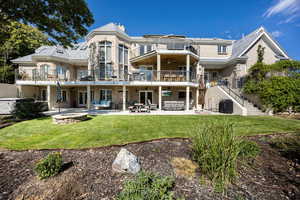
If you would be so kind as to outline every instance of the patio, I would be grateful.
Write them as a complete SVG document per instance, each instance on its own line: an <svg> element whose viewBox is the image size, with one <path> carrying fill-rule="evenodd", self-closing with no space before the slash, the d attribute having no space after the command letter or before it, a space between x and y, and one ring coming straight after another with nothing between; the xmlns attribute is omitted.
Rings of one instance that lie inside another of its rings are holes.
<svg viewBox="0 0 300 200"><path fill-rule="evenodd" d="M195 110L183 111L173 111L155 110L151 110L150 113L145 112L133 113L132 113L127 110L128 111L116 110L88 110L85 108L61 108L61 110L60 114L71 113L87 113L91 115L202 115L200 114L207 115L220 115L220 113L216 112L209 111L203 110L199 111ZM45 115L50 116L54 115L59 114L59 113L58 109L57 109L49 111L43 112Z"/></svg>

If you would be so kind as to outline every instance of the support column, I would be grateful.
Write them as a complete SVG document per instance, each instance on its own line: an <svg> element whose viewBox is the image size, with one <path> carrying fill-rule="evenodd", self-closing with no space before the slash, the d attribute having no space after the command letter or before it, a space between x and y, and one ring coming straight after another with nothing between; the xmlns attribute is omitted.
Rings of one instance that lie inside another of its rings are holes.
<svg viewBox="0 0 300 200"><path fill-rule="evenodd" d="M157 81L160 81L160 76L161 72L160 74L161 68L161 55L159 54L157 54Z"/></svg>
<svg viewBox="0 0 300 200"><path fill-rule="evenodd" d="M196 91L196 101L195 99L196 105L196 110L200 109L199 108L198 104L199 106L199 89L197 86Z"/></svg>
<svg viewBox="0 0 300 200"><path fill-rule="evenodd" d="M188 87L190 86L186 87L186 111L190 110L189 109L190 99L190 87Z"/></svg>
<svg viewBox="0 0 300 200"><path fill-rule="evenodd" d="M186 81L189 82L190 80L190 55L188 55L190 54L186 55Z"/></svg>
<svg viewBox="0 0 300 200"><path fill-rule="evenodd" d="M91 108L91 86L89 85L87 85L87 109L90 110Z"/></svg>
<svg viewBox="0 0 300 200"><path fill-rule="evenodd" d="M122 91L123 96L122 94L123 98L122 97L123 100L123 111L126 111L126 87L127 86L123 85L123 93Z"/></svg>
<svg viewBox="0 0 300 200"><path fill-rule="evenodd" d="M162 110L162 86L159 86L159 91L158 89L159 96L158 94L159 98L158 100L159 104L159 110Z"/></svg>
<svg viewBox="0 0 300 200"><path fill-rule="evenodd" d="M47 97L48 109L51 110L52 109L51 98L51 86L49 85L47 85Z"/></svg>

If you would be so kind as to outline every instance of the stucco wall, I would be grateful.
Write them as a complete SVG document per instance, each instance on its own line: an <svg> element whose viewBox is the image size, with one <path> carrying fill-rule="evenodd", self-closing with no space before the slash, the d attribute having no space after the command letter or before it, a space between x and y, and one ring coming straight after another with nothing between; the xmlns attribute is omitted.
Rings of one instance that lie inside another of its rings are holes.
<svg viewBox="0 0 300 200"><path fill-rule="evenodd" d="M218 87L211 87L206 90L205 98L205 102L204 109L205 109L217 112L219 111L219 103L220 101L225 99L229 99L233 100L233 114L241 115L245 115L246 114L246 110L244 109L239 105L231 98L227 95Z"/></svg>
<svg viewBox="0 0 300 200"><path fill-rule="evenodd" d="M18 89L16 85L12 84L0 84L0 98L13 98L18 97Z"/></svg>
<svg viewBox="0 0 300 200"><path fill-rule="evenodd" d="M218 45L200 45L200 56L203 57L221 58L223 58L230 57L232 52L232 45L228 45L227 48L227 54L223 55L219 55L218 52Z"/></svg>
<svg viewBox="0 0 300 200"><path fill-rule="evenodd" d="M259 40L258 41L245 55L249 58L248 59L246 64L247 70L248 72L249 68L257 62L257 57L258 59L257 52L258 46L260 45L263 47L265 47L264 60L263 62L267 64L271 64L279 60L275 57L276 54L269 46L264 40L263 38Z"/></svg>

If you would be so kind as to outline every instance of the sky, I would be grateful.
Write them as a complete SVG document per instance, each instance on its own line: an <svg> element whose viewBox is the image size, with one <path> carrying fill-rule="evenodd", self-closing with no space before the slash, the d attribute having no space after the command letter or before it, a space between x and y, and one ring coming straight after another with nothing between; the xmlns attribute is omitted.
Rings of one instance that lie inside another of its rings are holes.
<svg viewBox="0 0 300 200"><path fill-rule="evenodd" d="M94 16L95 22L88 30L91 30L111 22L118 23L125 25L127 34L131 36L140 36L146 34L175 34L184 35L190 37L202 37L231 39L236 40L262 26L266 28L287 52L292 59L300 60L300 0L203 0L153 0L149 1L125 0L87 0L89 7Z"/></svg>

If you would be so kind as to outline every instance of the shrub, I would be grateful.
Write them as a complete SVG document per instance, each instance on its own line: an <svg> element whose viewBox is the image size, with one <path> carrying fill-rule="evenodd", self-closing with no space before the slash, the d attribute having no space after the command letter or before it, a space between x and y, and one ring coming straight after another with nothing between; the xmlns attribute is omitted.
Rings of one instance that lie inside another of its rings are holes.
<svg viewBox="0 0 300 200"><path fill-rule="evenodd" d="M35 170L38 174L38 176L40 179L44 179L49 177L57 175L60 171L62 167L62 158L61 153L57 152L53 153L51 153L47 155L48 156L38 162L35 168Z"/></svg>
<svg viewBox="0 0 300 200"><path fill-rule="evenodd" d="M240 149L239 156L246 158L247 157L255 157L260 153L260 149L256 143L252 141L244 140L240 143Z"/></svg>
<svg viewBox="0 0 300 200"><path fill-rule="evenodd" d="M175 182L173 178L160 176L153 173L147 172L143 172L143 171L139 173L138 173L134 179L125 182L123 190L118 194L117 199L118 200L142 200L140 199L147 200L171 200L175 199L173 192L170 191L173 187Z"/></svg>
<svg viewBox="0 0 300 200"><path fill-rule="evenodd" d="M234 179L236 175L237 161L238 156L240 152L241 140L235 136L233 128L233 123L225 122L220 124L212 123L213 124L208 124L204 127L199 127L196 132L192 139L193 157L198 164L201 171L207 175L212 181L216 191L223 191L226 185Z"/></svg>
<svg viewBox="0 0 300 200"><path fill-rule="evenodd" d="M34 102L34 100L28 99L20 101L19 101L15 103L15 106L11 114L15 117L14 118L23 120L24 119L32 119L43 116L41 112L44 110L44 104L41 102Z"/></svg>

